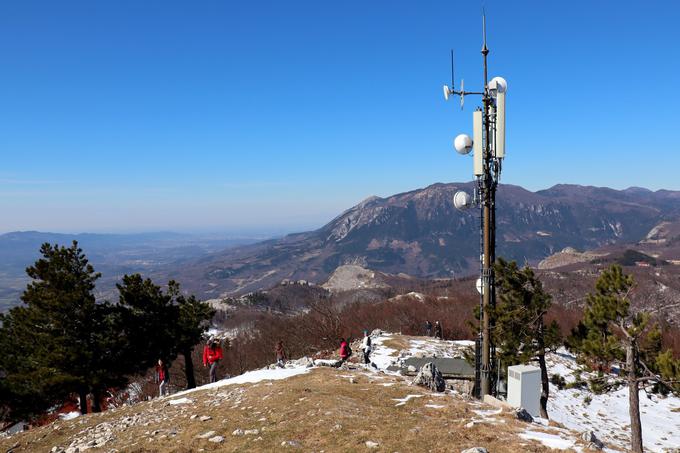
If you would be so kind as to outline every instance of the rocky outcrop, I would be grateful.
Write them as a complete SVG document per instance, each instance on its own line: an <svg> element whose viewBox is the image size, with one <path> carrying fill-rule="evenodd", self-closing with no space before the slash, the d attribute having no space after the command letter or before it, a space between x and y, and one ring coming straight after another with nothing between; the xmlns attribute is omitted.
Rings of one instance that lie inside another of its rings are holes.
<svg viewBox="0 0 680 453"><path fill-rule="evenodd" d="M446 383L441 373L433 363L429 362L422 366L412 383L416 385L423 386L437 392L443 392L446 388Z"/></svg>

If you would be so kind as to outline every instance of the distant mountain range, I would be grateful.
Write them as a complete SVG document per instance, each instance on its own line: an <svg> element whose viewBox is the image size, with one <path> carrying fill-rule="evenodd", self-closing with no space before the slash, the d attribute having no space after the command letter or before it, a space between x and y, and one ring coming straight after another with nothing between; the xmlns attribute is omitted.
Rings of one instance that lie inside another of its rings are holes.
<svg viewBox="0 0 680 453"><path fill-rule="evenodd" d="M285 279L323 282L341 264L358 264L377 271L395 274L401 273L428 278L464 276L477 272L479 251L479 210L457 211L453 205L453 194L460 189L472 190L472 183L438 184L385 198L371 197L346 211L318 230L286 236L282 238L234 248L169 267L156 275L161 278L175 278L203 298L217 298L269 287ZM514 185L500 185L497 197L497 256L534 263L566 247L583 250L601 247L605 245L638 242L661 222L680 219L680 192L661 190L654 192L640 188L621 190L573 185L559 185L534 193Z"/></svg>
<svg viewBox="0 0 680 453"><path fill-rule="evenodd" d="M459 189L472 190L472 183L438 184L385 198L372 197L345 211L326 225L316 230L259 242L251 238L202 237L173 233L154 233L130 235L86 234L75 235L31 232L19 232L0 235L0 311L19 302L19 296L26 284L25 267L36 260L41 243L47 242L67 245L76 238L98 271L103 273L98 289L100 298L115 298L115 284L124 273L141 272L162 284L172 277L203 299L214 299L269 288L286 279L323 283L339 265L354 264L389 274L404 274L425 278L461 277L475 274L479 267L479 210L458 211L453 205L453 195ZM572 185L560 185L534 193L514 185L500 185L497 197L497 256L534 264L567 247L583 251L644 241L657 243L656 235L664 233L664 259L680 258L667 245L680 244L680 204L680 192L662 190L654 192L639 188L620 190ZM581 257L565 256L556 258L556 263Z"/></svg>

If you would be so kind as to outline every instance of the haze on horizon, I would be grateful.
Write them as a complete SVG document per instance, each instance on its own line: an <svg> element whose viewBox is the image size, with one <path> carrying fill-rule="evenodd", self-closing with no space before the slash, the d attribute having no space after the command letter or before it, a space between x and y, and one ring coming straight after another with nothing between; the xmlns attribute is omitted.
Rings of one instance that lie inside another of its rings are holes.
<svg viewBox="0 0 680 453"><path fill-rule="evenodd" d="M451 140L459 133L471 133L471 113L479 101L467 97L465 110L442 99L441 86L450 82L449 48L456 51L456 86L464 77L466 89L481 87L481 23L479 2L349 2L333 6L310 2L252 2L236 6L212 0L194 6L183 2L43 2L29 1L0 4L0 157L0 233L17 230L67 231L295 231L317 227L369 195L386 196L441 182L470 180L471 160L455 155ZM535 0L517 5L487 0L490 77L500 74L508 80L508 153L501 181L537 191L559 183L680 190L678 141L669 133L680 120L678 91L673 80L680 64L668 51L680 38L675 21L680 10L676 2L598 4L582 1L550 5Z"/></svg>

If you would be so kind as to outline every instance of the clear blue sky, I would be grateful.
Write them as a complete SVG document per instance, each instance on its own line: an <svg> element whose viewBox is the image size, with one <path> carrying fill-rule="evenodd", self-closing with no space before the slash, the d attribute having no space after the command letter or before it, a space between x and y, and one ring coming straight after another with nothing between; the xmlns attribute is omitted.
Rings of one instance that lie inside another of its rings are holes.
<svg viewBox="0 0 680 453"><path fill-rule="evenodd" d="M276 231L316 227L369 195L385 196L439 182L471 180L472 161L456 155L450 143L456 134L471 131L471 113L476 101L469 98L462 113L455 102L444 103L440 87L449 81L449 48L456 49L457 79L464 77L467 89L481 86L481 1L228 2L224 1L20 1L0 4L0 232L22 229L73 232L171 230ZM624 188L634 186L680 190L679 114L680 8L677 2L630 1L512 2L487 1L490 76L503 75L508 81L508 153L502 181L538 190L561 182Z"/></svg>

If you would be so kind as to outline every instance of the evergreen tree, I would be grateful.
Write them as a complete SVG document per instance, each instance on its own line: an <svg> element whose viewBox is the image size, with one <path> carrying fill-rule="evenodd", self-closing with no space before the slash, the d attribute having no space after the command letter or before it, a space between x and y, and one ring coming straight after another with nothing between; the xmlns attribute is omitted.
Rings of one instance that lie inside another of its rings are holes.
<svg viewBox="0 0 680 453"><path fill-rule="evenodd" d="M520 269L515 262L508 262L499 258L494 266L498 295L496 307L490 312L494 327L492 332L493 340L498 348L497 353L505 366L537 361L541 370L542 388L540 402L541 417L548 418L547 403L549 396L549 380L545 358L546 352L555 350L561 343L559 328L555 321L546 326L543 319L551 304L551 297L543 289L542 284L530 267Z"/></svg>
<svg viewBox="0 0 680 453"><path fill-rule="evenodd" d="M87 395L97 387L124 382L124 378L111 367L101 366L106 357L105 351L110 349L108 342L112 332L107 329L112 312L109 304L97 304L93 293L96 281L100 276L89 263L75 240L70 247L43 244L40 251L43 256L25 271L32 280L21 297L25 305L13 309L3 317L0 332L0 346L10 354L3 354L1 367L6 375L6 385L13 401L12 405L16 413L29 416L74 392L79 395L81 413L87 413Z"/></svg>
<svg viewBox="0 0 680 453"><path fill-rule="evenodd" d="M175 341L179 312L177 305L173 303L172 295L164 293L161 287L155 284L149 279L144 279L140 274L124 275L121 283L116 285L119 292L119 301L118 308L122 322L122 335L124 343L120 346L124 352L122 356L124 367L136 374L145 372L156 364L159 358L168 364L177 356Z"/></svg>
<svg viewBox="0 0 680 453"><path fill-rule="evenodd" d="M180 293L179 284L173 281L168 282L169 293L174 297L179 309L178 314L177 331L175 340L177 352L183 356L185 361L185 372L187 383L187 388L196 388L196 383L194 373L194 366L192 358L192 352L196 344L200 342L203 334L209 326L210 321L215 314L215 310L207 303L197 300L194 295L186 297Z"/></svg>
<svg viewBox="0 0 680 453"><path fill-rule="evenodd" d="M121 355L127 362L126 368L142 373L154 365L159 358L169 363L176 358L178 354L183 354L185 361L185 371L188 389L196 387L193 363L191 356L194 347L200 340L215 312L209 305L196 299L193 295L187 296L181 294L179 284L171 279L166 293L149 279L144 279L138 274L124 276L122 283L117 286L120 293L119 308L123 322L122 330L126 343L120 346L121 350L130 351Z"/></svg>
<svg viewBox="0 0 680 453"><path fill-rule="evenodd" d="M631 450L636 453L643 453L641 424L639 406L639 386L659 384L670 390L678 391L677 383L680 362L674 359L669 351L661 353L661 335L658 327L650 327L647 313L632 313L630 309L630 293L634 286L632 276L624 274L620 266L614 265L603 272L596 283L595 292L588 295L583 321L569 342L586 362L590 362L599 372L600 377L593 380L594 389L604 391L626 384L629 391L629 413L631 425ZM622 370L623 379L611 379L604 376L603 372L614 360L625 360Z"/></svg>

